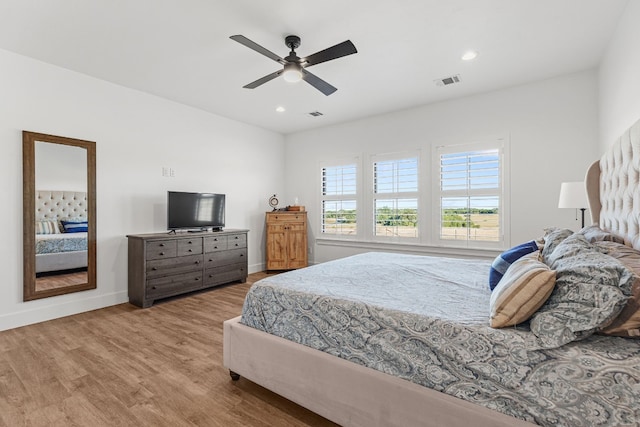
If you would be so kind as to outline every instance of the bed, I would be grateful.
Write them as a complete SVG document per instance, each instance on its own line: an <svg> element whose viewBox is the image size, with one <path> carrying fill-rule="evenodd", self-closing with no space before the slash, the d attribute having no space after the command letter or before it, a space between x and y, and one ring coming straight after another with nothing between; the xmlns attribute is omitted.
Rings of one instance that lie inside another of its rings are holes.
<svg viewBox="0 0 640 427"><path fill-rule="evenodd" d="M87 268L87 198L85 192L36 190L36 274Z"/></svg>
<svg viewBox="0 0 640 427"><path fill-rule="evenodd" d="M504 271L504 280L516 277L519 264L539 262L547 267L540 306L527 308L530 319L505 328L488 327L495 321L493 305L503 292L502 278L493 292L487 288L487 272L495 262L478 260L458 260L394 254L365 254L275 276L254 284L246 298L242 316L224 323L224 364L236 380L239 374L343 426L525 426L540 425L601 426L640 425L640 330L638 324L640 285L639 238L640 200L634 200L640 192L640 122L629 129L587 173L586 182L594 225L578 232L553 228L543 235L542 250L523 256Z"/></svg>

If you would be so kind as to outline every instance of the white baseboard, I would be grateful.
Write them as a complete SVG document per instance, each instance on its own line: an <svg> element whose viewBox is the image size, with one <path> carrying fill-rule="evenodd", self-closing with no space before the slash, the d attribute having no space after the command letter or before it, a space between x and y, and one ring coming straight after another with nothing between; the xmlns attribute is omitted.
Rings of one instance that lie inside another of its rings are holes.
<svg viewBox="0 0 640 427"><path fill-rule="evenodd" d="M56 297L47 299L50 304L44 306L40 305L34 306L21 311L0 315L0 331L6 330L59 318L107 307L128 302L128 296L127 291L115 292L115 293L92 296L78 300L74 298L68 301L56 302ZM65 295L58 298L62 298L69 297ZM24 303L27 306L32 303Z"/></svg>

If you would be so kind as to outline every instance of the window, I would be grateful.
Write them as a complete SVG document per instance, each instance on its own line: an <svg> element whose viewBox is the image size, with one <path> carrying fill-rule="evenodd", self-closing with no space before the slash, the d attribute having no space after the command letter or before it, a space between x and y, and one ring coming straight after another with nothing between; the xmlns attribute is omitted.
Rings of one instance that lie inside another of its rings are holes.
<svg viewBox="0 0 640 427"><path fill-rule="evenodd" d="M415 157L373 161L373 182L374 226L373 232L375 237L405 238L418 238L418 208L419 204L418 181L418 156Z"/></svg>
<svg viewBox="0 0 640 427"><path fill-rule="evenodd" d="M321 202L322 206L321 227L322 236L355 236L357 232L357 201L356 197L357 191L357 163L349 163L343 165L322 167L321 171L322 175L322 181Z"/></svg>
<svg viewBox="0 0 640 427"><path fill-rule="evenodd" d="M439 208L437 231L441 244L447 242L454 245L485 246L502 242L504 237L503 192L504 187L503 172L503 148L500 140L495 143L481 144L462 146L436 147L436 154L438 185L435 194Z"/></svg>
<svg viewBox="0 0 640 427"><path fill-rule="evenodd" d="M508 136L459 145L433 146L427 151L420 148L394 153L366 153L342 160L331 160L320 165L320 228L317 238L331 240L333 245L351 245L394 250L396 244L402 243L406 248L424 246L458 248L462 251L481 249L500 249L509 241L509 205L505 199L509 195L508 170L509 147Z"/></svg>

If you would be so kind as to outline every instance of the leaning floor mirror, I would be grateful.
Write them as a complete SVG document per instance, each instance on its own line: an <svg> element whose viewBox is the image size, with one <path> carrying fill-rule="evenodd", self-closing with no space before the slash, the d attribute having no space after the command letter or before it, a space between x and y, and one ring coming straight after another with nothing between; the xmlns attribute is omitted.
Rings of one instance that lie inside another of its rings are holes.
<svg viewBox="0 0 640 427"><path fill-rule="evenodd" d="M23 300L27 301L96 288L96 157L95 142L32 132L23 131L23 237L24 259Z"/></svg>

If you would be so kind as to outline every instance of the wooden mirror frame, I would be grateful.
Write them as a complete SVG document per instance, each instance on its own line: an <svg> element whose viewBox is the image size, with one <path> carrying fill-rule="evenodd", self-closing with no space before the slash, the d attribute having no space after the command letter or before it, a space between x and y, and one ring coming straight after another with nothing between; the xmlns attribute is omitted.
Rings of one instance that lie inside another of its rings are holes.
<svg viewBox="0 0 640 427"><path fill-rule="evenodd" d="M95 142L31 132L23 130L23 248L24 254L23 301L27 301L86 290L96 288L96 158ZM36 247L35 238L35 200L36 196L35 173L35 146L36 142L44 142L79 147L86 149L87 155L87 219L88 223L87 244L87 283L73 285L52 289L36 290L35 251Z"/></svg>

